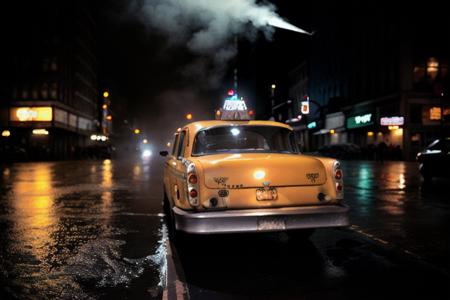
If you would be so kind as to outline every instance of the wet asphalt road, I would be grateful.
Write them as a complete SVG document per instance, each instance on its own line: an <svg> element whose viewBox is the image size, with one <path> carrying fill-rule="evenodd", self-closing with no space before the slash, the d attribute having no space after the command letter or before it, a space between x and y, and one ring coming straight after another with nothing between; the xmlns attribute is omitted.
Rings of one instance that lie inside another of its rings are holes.
<svg viewBox="0 0 450 300"><path fill-rule="evenodd" d="M150 161L86 161L43 163L20 163L1 166L0 183L0 298L41 299L49 298L80 299L174 299L179 298L202 299L367 299L396 298L448 299L450 295L449 285L450 255L449 180L438 180L427 186L423 186L415 163L387 162L383 165L372 162L344 162L345 194L346 201L351 207L351 227L344 229L324 229L316 231L309 243L290 240L284 234L261 234L226 236L191 237L191 242L183 246L172 245L168 239L161 206L162 184L162 160L156 157Z"/></svg>

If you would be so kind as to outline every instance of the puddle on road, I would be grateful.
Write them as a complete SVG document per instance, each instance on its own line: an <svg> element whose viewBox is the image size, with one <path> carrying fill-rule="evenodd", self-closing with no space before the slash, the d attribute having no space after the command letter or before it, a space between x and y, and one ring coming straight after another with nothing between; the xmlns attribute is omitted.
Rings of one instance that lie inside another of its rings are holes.
<svg viewBox="0 0 450 300"><path fill-rule="evenodd" d="M69 258L63 266L53 269L48 268L45 262L37 259L32 254L17 253L16 259L21 262L9 262L9 273L3 268L6 264L5 258L0 257L0 264L3 269L0 277L5 277L0 282L8 280L8 284L4 288L7 293L18 298L42 298L64 298L94 299L107 294L113 294L115 288L124 289L133 288L133 281L142 276L146 271L156 275L146 282L145 290L149 297L158 297L164 289L167 270L166 250L167 231L164 224L161 224L159 240L153 254L139 258L124 258L122 249L127 243L123 240L104 237L88 241L77 250L77 254Z"/></svg>
<svg viewBox="0 0 450 300"><path fill-rule="evenodd" d="M130 206L146 189L138 183L132 184L127 176L117 177L128 173L120 168L116 170L111 165L97 165L95 170L86 167L97 162L85 162L84 165L70 165L73 169L69 175L64 164L27 164L17 165L12 171L4 172L0 186L5 192L0 195L0 299L13 297L31 299L55 298L62 299L93 299L111 295L115 296L134 291L139 280L139 288L151 299L159 296L165 283L166 269L166 246L167 233L161 220L162 216L157 213L137 213ZM139 250L133 251L135 241L132 240L137 238Z"/></svg>

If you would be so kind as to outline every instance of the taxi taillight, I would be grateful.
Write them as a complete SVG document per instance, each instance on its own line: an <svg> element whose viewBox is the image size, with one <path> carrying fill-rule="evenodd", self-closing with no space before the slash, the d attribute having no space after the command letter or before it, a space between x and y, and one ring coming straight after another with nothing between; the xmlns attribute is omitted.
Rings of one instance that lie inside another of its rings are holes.
<svg viewBox="0 0 450 300"><path fill-rule="evenodd" d="M334 180L335 187L337 199L343 199L343 173L339 161L336 161L333 166Z"/></svg>
<svg viewBox="0 0 450 300"><path fill-rule="evenodd" d="M189 183L194 185L197 184L198 181L197 176L196 174L192 174L192 173L188 175L188 181Z"/></svg>
<svg viewBox="0 0 450 300"><path fill-rule="evenodd" d="M198 195L198 193L196 189L191 189L189 193L189 196L192 198L196 198Z"/></svg>
<svg viewBox="0 0 450 300"><path fill-rule="evenodd" d="M187 168L187 172L188 176L187 177L188 197L189 204L193 207L197 207L200 203L199 198L199 194L198 177L196 173L196 169L194 163L190 163Z"/></svg>

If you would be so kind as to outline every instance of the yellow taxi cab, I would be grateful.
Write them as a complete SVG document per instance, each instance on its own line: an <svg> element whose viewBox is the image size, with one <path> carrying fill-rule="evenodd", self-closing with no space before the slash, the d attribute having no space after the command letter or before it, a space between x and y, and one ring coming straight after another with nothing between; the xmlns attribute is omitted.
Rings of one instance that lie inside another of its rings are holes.
<svg viewBox="0 0 450 300"><path fill-rule="evenodd" d="M179 129L176 134L172 152L160 151L161 156L166 156L164 171L164 206L171 226L176 232L180 231L195 234L283 231L345 226L349 225L348 214L348 207L343 204L343 175L339 161L335 159L302 155L299 151L292 128L286 124L270 121L242 120L214 120L193 122Z"/></svg>

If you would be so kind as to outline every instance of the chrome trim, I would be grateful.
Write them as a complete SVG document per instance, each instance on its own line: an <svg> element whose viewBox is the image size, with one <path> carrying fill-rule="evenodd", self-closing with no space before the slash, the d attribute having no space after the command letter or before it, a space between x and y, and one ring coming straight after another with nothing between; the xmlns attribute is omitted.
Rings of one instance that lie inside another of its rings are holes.
<svg viewBox="0 0 450 300"><path fill-rule="evenodd" d="M176 229L190 233L199 234L228 233L247 232L259 232L257 223L261 218L268 217L278 217L284 220L286 230L299 229L329 227L340 227L349 225L348 210L350 209L344 205L318 205L316 206L293 207L273 208L249 209L235 210L213 211L202 212L186 211L177 207L173 207Z"/></svg>

